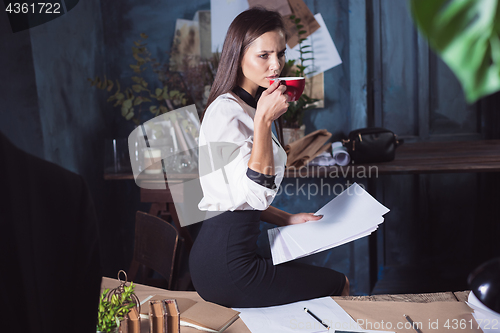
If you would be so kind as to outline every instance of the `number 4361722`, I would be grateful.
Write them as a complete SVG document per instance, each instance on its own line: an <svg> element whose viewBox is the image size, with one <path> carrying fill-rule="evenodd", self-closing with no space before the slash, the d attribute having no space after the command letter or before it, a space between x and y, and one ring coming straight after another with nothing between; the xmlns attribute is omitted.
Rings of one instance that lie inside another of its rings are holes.
<svg viewBox="0 0 500 333"><path fill-rule="evenodd" d="M443 326L448 329L451 330L462 330L470 328L471 330L473 327L473 320L471 319L467 321L468 320L462 319L461 320L455 319L451 319L453 320L448 319ZM498 320L496 319L489 320L489 319L478 319L476 320L479 326L484 329L498 329Z"/></svg>
<svg viewBox="0 0 500 333"><path fill-rule="evenodd" d="M59 3L13 3L9 2L6 8L6 12L8 12L11 14L26 14L30 13L37 14L61 14L61 4Z"/></svg>

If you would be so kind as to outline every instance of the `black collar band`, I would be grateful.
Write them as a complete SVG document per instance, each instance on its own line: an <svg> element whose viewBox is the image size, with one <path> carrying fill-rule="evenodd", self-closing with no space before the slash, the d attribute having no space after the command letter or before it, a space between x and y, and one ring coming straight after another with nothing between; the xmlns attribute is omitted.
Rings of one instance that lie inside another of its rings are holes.
<svg viewBox="0 0 500 333"><path fill-rule="evenodd" d="M257 107L257 103L255 99L254 99L252 95L242 88L238 86L236 86L232 91L239 97L247 104L252 107L255 108Z"/></svg>

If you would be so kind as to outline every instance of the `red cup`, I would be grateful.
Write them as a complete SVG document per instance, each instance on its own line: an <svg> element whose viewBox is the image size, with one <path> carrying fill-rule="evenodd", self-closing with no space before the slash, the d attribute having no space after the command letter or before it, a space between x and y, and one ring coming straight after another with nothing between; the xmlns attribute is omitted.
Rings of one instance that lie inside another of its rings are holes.
<svg viewBox="0 0 500 333"><path fill-rule="evenodd" d="M285 93L289 96L289 100L290 102L298 100L302 94L305 86L305 78L303 77L279 77L281 78L271 79L269 84L273 84L275 80L280 80L282 85L283 84L287 86Z"/></svg>

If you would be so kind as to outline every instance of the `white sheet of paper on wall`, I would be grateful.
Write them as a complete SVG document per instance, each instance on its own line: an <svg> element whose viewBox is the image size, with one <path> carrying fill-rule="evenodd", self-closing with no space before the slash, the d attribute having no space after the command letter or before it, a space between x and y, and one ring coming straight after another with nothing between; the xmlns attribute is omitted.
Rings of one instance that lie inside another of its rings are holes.
<svg viewBox="0 0 500 333"><path fill-rule="evenodd" d="M277 11L283 16L291 15L292 11L288 2L288 0L275 0L271 1L265 0L248 0L248 3L250 7L254 7L258 6Z"/></svg>
<svg viewBox="0 0 500 333"><path fill-rule="evenodd" d="M221 52L225 37L228 29L231 23L237 15L249 8L248 1L246 0L211 0L211 16L212 48L212 52Z"/></svg>
<svg viewBox="0 0 500 333"><path fill-rule="evenodd" d="M306 45L312 45L314 58L314 62L310 61L305 61L305 65L310 66L306 69L306 73L314 69L314 74L307 76L309 77L328 70L342 63L342 61L336 47L323 19L320 13L319 13L314 16L321 27L317 30L303 42ZM286 56L287 60L295 59L296 60L300 58L299 48L299 44L292 49L287 46ZM306 54L308 58L310 54Z"/></svg>
<svg viewBox="0 0 500 333"><path fill-rule="evenodd" d="M198 64L200 59L200 45L199 26L199 22L190 20L181 19L177 19L176 24L176 30L171 50L170 61L170 70L175 71L182 71L184 62L187 61L191 67Z"/></svg>
<svg viewBox="0 0 500 333"><path fill-rule="evenodd" d="M210 10L201 10L196 12L192 20L198 22L199 30L200 54L201 60L208 59L212 56L211 47L211 14Z"/></svg>

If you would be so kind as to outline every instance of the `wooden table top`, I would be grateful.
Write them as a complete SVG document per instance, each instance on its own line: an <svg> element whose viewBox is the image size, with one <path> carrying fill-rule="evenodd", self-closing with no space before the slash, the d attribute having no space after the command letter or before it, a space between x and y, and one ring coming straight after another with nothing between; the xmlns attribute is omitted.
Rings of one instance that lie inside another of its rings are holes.
<svg viewBox="0 0 500 333"><path fill-rule="evenodd" d="M350 300L372 302L382 301L399 302L427 303L436 302L464 302L467 298L470 291L462 291L458 292L443 292L435 293L413 294L384 295L362 296L339 296L331 297L335 300ZM136 283L135 292L140 301L151 295L161 295L167 298L188 298L197 301L202 301L201 297L196 292L190 291L173 291L137 284ZM241 319L239 318L224 332L231 333L235 333L250 332ZM116 288L119 284L118 280L110 278L104 277L101 284L101 290L108 288ZM182 333L194 332L201 332L188 327L181 327ZM147 331L147 322L141 323L141 330Z"/></svg>
<svg viewBox="0 0 500 333"><path fill-rule="evenodd" d="M285 172L285 178L328 178L351 177L362 174L365 179L369 172L371 176L398 174L443 173L490 172L500 172L500 140L479 140L473 141L429 142L406 143L397 148L395 161L372 164L351 164L343 167L337 166L326 166L303 167L298 169L288 168ZM116 174L108 173L103 176L107 180L134 180L132 173L122 173ZM168 179L193 179L199 176L196 172L192 174L172 174ZM141 180L164 180L163 174L157 175L140 175Z"/></svg>
<svg viewBox="0 0 500 333"><path fill-rule="evenodd" d="M440 173L500 172L500 140L480 140L478 141L423 142L413 143L406 143L397 148L395 160L383 163L350 165L343 167L338 166L320 167L309 167L302 170L288 169L285 176L291 178L304 176L308 170L311 177L327 178L333 175L337 178L344 175L348 177L369 172L374 175L377 171L378 175L401 174Z"/></svg>
<svg viewBox="0 0 500 333"><path fill-rule="evenodd" d="M331 297L335 300L344 300L367 301L380 301L403 302L425 303L438 302L457 302L455 301L462 302L467 301L470 291L459 291L455 292L440 292L432 293L410 294L386 294L367 296L337 296Z"/></svg>

